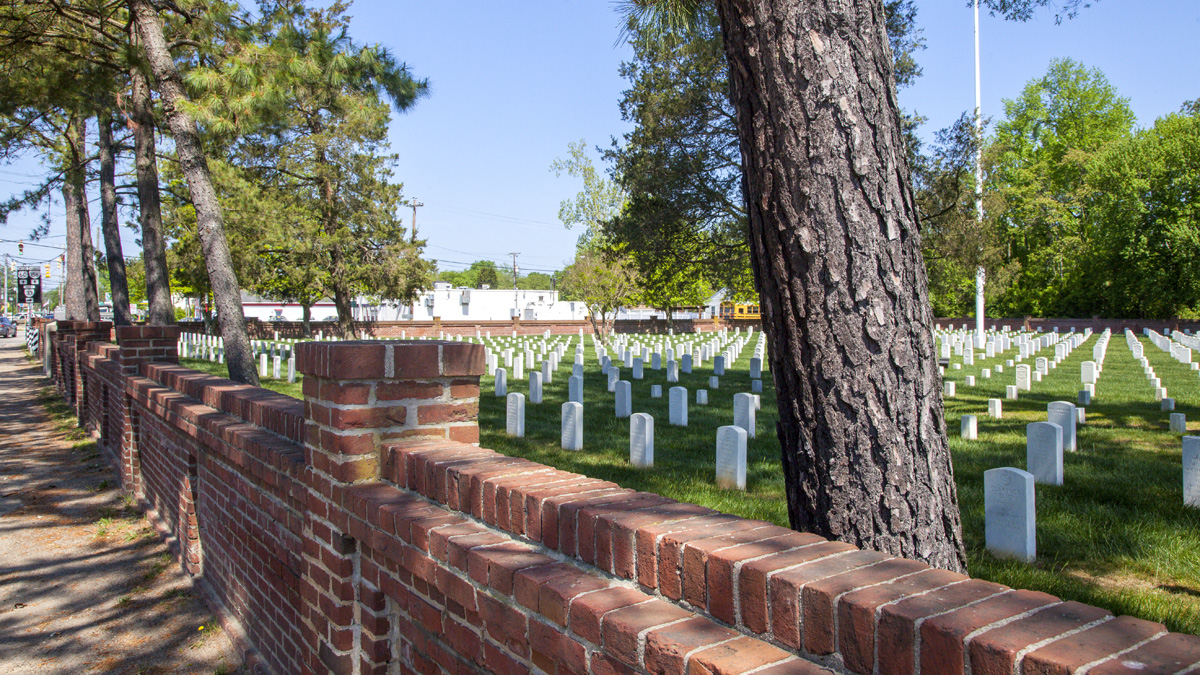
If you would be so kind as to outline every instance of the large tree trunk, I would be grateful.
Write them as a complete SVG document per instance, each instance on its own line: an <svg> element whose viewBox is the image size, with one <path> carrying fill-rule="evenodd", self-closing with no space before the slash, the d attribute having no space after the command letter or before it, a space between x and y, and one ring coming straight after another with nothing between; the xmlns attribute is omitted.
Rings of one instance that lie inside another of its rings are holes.
<svg viewBox="0 0 1200 675"><path fill-rule="evenodd" d="M792 527L957 571L965 570L965 554L935 357L926 277L880 0L856 0L834 3L811 0L717 0L730 72L731 97L737 111L753 266L762 307L779 407L778 425Z"/></svg>
<svg viewBox="0 0 1200 675"><path fill-rule="evenodd" d="M128 6L135 19L154 77L159 86L182 171L187 181L197 219L197 229L214 298L230 378L236 381L257 385L258 377L250 347L240 294L240 288L234 272L223 225L222 211L212 184L205 157L201 148L195 123L181 106L186 100L186 94L164 38L160 20L149 0L128 0Z"/></svg>
<svg viewBox="0 0 1200 675"><path fill-rule="evenodd" d="M357 339L356 324L353 317L353 297L350 290L335 271L333 277L330 282L333 298L337 313L337 329L340 336L344 339ZM338 257L335 252L334 257ZM335 270L337 266L335 262Z"/></svg>
<svg viewBox="0 0 1200 675"><path fill-rule="evenodd" d="M120 237L120 232L115 181L115 160L112 139L112 115L106 111L98 114L98 150L100 165L100 182L102 217L102 226L113 306L113 323L119 326L131 324L128 287L125 265Z"/></svg>
<svg viewBox="0 0 1200 675"><path fill-rule="evenodd" d="M170 325L175 323L175 314L171 296L169 273L166 260L166 250L162 227L159 189L156 162L155 121L153 117L151 91L146 76L136 64L131 69L131 108L127 122L133 132L136 176L139 205L139 218L146 282L146 294L148 306L147 325ZM133 36L136 40L136 27L132 27Z"/></svg>
<svg viewBox="0 0 1200 675"><path fill-rule="evenodd" d="M69 165L64 179L63 190L67 236L66 295L67 318L76 320L99 321L99 310L94 263L95 258L90 229L90 219L86 194L86 120L76 115L69 120L66 133L69 147Z"/></svg>

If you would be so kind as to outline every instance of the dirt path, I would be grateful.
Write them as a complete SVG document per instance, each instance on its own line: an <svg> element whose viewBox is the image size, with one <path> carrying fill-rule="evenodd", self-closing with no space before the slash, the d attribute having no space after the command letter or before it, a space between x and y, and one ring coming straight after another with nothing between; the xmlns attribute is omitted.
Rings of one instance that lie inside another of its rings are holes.
<svg viewBox="0 0 1200 675"><path fill-rule="evenodd" d="M47 382L22 354L23 338L0 339L0 673L48 675L86 673L176 673L217 674L242 672L230 641L140 512L115 488L117 477L102 461L94 444L71 423L54 422L38 398Z"/></svg>

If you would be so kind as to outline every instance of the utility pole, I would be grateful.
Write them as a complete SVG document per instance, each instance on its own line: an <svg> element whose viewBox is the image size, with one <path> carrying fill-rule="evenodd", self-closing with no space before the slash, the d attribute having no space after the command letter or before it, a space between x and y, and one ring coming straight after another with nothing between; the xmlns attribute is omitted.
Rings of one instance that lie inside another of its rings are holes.
<svg viewBox="0 0 1200 675"><path fill-rule="evenodd" d="M975 0L974 5L975 90L976 105L975 110L976 151L975 162L975 201L977 225L981 236L983 227L983 207L982 203L983 187L982 162L982 129L979 24L979 0ZM975 343L976 349L983 349L984 343L985 303L984 299L985 271L981 261L976 273L976 320ZM982 244L979 251L982 253Z"/></svg>
<svg viewBox="0 0 1200 675"><path fill-rule="evenodd" d="M415 198L410 200L410 205L412 208L413 213L412 218L412 229L411 242L415 244L417 241L417 227L416 223L417 219L417 208L425 205L423 203L418 201Z"/></svg>
<svg viewBox="0 0 1200 675"><path fill-rule="evenodd" d="M6 252L4 255L4 265L3 269L4 277L4 294L3 309L0 314L8 315L9 297L9 275L10 269L9 256Z"/></svg>
<svg viewBox="0 0 1200 675"><path fill-rule="evenodd" d="M517 252L512 252L508 255L511 255L513 260L512 266L514 283L514 316L520 318L519 297L517 281L519 272L517 264L517 257L521 254Z"/></svg>

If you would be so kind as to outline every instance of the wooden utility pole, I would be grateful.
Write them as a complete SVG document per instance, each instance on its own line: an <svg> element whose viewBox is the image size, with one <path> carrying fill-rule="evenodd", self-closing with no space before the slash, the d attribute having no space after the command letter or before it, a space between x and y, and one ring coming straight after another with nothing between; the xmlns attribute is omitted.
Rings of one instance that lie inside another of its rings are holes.
<svg viewBox="0 0 1200 675"><path fill-rule="evenodd" d="M412 229L411 242L415 244L417 241L417 228L416 224L417 208L423 206L424 204L418 201L415 198L409 201L413 212L412 219Z"/></svg>

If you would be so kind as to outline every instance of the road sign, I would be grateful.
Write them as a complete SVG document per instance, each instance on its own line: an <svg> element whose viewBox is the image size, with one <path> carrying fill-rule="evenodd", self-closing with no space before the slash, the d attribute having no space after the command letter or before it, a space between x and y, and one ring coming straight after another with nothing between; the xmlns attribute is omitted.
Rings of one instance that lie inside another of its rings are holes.
<svg viewBox="0 0 1200 675"><path fill-rule="evenodd" d="M22 267L17 270L17 281L18 303L25 304L31 303L38 305L42 304L42 283L40 270L36 267Z"/></svg>

